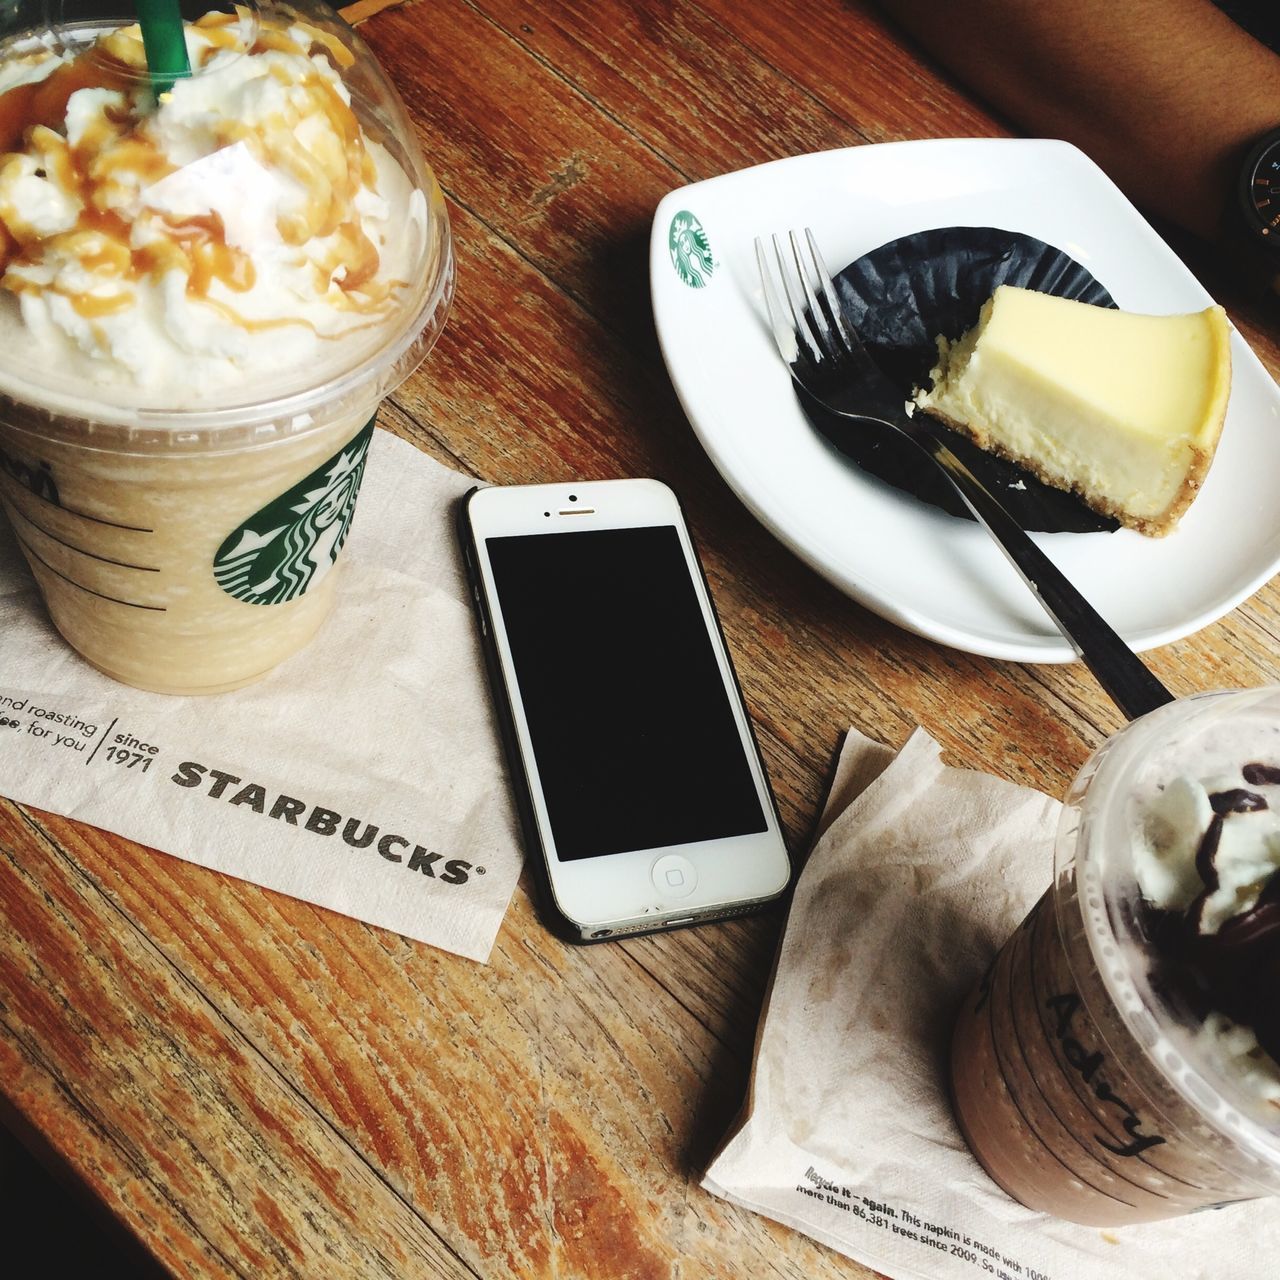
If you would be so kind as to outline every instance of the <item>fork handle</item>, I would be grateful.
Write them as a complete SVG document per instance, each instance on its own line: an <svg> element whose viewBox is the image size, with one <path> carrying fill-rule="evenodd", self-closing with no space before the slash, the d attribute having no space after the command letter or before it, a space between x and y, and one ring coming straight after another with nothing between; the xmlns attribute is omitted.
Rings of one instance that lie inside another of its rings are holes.
<svg viewBox="0 0 1280 1280"><path fill-rule="evenodd" d="M979 522L985 527L1106 692L1130 720L1174 700L1174 695L1165 687L1016 522L993 495L940 438L914 424L911 438L939 465Z"/></svg>

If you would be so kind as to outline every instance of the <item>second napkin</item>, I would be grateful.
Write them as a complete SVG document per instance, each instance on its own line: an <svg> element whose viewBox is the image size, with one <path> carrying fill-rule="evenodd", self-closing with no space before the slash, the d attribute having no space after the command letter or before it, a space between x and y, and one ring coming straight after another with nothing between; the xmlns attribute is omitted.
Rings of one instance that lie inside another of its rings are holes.
<svg viewBox="0 0 1280 1280"><path fill-rule="evenodd" d="M937 743L919 729L898 753L849 731L818 842L797 884L758 1037L752 1078L745 1113L703 1179L707 1190L794 1227L896 1280L1169 1280L1245 1280L1259 1275L1259 1259L1280 1256L1280 1202L1260 1201L1160 1223L1106 1231L1073 1225L1021 1207L993 1184L968 1151L949 1110L947 1076L949 1034L959 1003L1049 883L1059 802L982 773L944 766Z"/></svg>

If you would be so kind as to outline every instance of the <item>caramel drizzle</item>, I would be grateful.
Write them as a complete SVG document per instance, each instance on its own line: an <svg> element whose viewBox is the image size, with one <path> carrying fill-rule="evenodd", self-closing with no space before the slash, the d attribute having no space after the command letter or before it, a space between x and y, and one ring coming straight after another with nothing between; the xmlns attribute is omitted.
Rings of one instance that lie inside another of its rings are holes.
<svg viewBox="0 0 1280 1280"><path fill-rule="evenodd" d="M297 319L251 320L208 295L215 280L231 293L245 293L255 285L256 272L248 253L227 242L224 225L216 214L178 220L152 213L165 234L143 248L132 248L130 225L111 208L111 196L124 173L155 183L176 169L148 137L148 115L133 108L107 110L73 147L62 133L70 95L83 88L134 90L146 68L140 39L118 29L38 83L19 85L0 95L0 153L0 169L22 148L81 206L74 228L51 236L37 234L18 209L0 205L0 285L15 293L49 289L7 269L39 262L46 250L75 259L83 268L121 284L115 292L71 295L56 287L82 317L93 319L127 309L137 296L130 287L177 269L187 277L186 295L212 306L237 326L254 331L307 322ZM368 315L382 310L397 284L375 280L380 264L379 251L364 233L353 203L360 189L376 182L376 170L354 113L317 70L297 80L280 68L270 69L286 83L304 92L309 109L291 120L280 116L258 129L227 119L219 128L221 146L243 142L265 167L286 173L309 194L304 209L280 216L277 229L286 245L300 246L319 236L335 238L323 262L315 264L317 291L337 308ZM202 54L202 65L219 50L243 48L236 14L210 13L192 23L212 46ZM283 27L263 22L249 55L275 51L306 57L310 52ZM292 134L297 117L322 114L333 133L306 148ZM351 64L352 54L330 34L305 26L308 39L323 46L341 68Z"/></svg>

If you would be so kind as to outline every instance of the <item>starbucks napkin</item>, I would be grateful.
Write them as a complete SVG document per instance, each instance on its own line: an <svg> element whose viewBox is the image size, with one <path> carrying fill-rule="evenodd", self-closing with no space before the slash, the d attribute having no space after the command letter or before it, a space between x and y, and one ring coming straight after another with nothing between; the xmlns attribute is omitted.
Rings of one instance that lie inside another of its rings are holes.
<svg viewBox="0 0 1280 1280"><path fill-rule="evenodd" d="M1257 1201L1157 1224L1106 1230L1075 1226L1020 1207L995 1186L970 1156L949 1112L946 1073L947 1044L955 1010L993 955L1049 884L1058 802L989 776L942 765L938 745L919 729L897 754L849 731L816 846L798 881L760 1028L745 1110L703 1179L707 1190L804 1232L894 1280L1105 1280L1256 1280L1280 1255L1280 1201Z"/></svg>
<svg viewBox="0 0 1280 1280"><path fill-rule="evenodd" d="M6 521L0 526L0 795L98 826L193 862L323 906L474 959L487 959L521 867L518 837L455 537L452 505L472 483L385 431L375 431L334 611L311 644L254 686L217 696L177 697L135 691L98 673L71 651L52 628Z"/></svg>

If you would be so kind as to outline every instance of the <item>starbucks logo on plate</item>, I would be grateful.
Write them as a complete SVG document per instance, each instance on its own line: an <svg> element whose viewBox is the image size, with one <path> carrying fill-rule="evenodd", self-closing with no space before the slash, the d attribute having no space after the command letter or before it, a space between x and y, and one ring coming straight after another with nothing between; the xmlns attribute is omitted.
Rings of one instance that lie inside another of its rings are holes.
<svg viewBox="0 0 1280 1280"><path fill-rule="evenodd" d="M689 211L680 211L673 217L669 232L669 248L672 262L683 283L692 288L704 288L710 281L716 266L707 234L697 217Z"/></svg>
<svg viewBox="0 0 1280 1280"><path fill-rule="evenodd" d="M223 541L213 561L214 577L225 592L246 603L265 605L284 603L299 597L328 571L345 541L351 523L374 426L373 418L337 453L293 487L254 514Z"/></svg>

